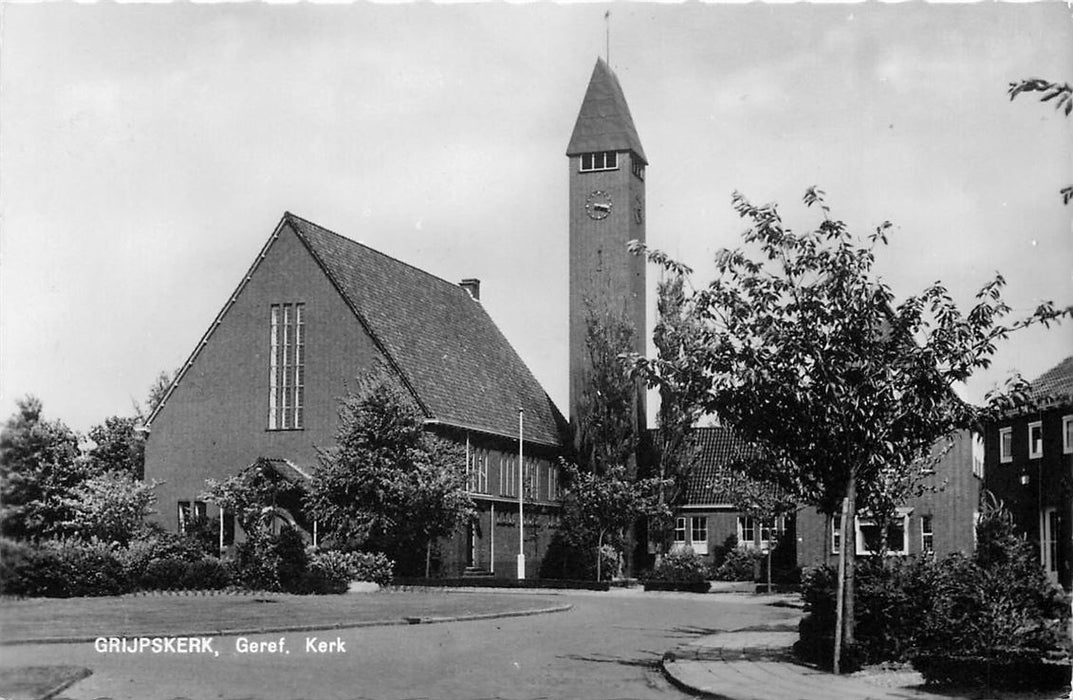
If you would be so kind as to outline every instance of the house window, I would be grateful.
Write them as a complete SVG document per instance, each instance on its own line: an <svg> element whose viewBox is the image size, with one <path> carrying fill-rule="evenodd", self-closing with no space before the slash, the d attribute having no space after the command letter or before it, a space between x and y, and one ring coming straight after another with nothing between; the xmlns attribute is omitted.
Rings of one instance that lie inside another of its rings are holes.
<svg viewBox="0 0 1073 700"><path fill-rule="evenodd" d="M883 533L879 524L873 519L859 516L856 520L856 545L858 554L877 553L881 550ZM886 526L887 553L894 555L908 555L908 512L896 513Z"/></svg>
<svg viewBox="0 0 1073 700"><path fill-rule="evenodd" d="M738 540L739 546L747 548L755 548L756 544L756 524L754 518L747 516L738 516Z"/></svg>
<svg viewBox="0 0 1073 700"><path fill-rule="evenodd" d="M934 538L932 516L926 515L921 517L921 548L923 553L934 553Z"/></svg>
<svg viewBox="0 0 1073 700"><path fill-rule="evenodd" d="M838 554L841 552L841 515L835 515L832 520L832 554Z"/></svg>
<svg viewBox="0 0 1073 700"><path fill-rule="evenodd" d="M707 517L690 517L690 544L695 552L699 554L708 554L708 549L707 538L708 540Z"/></svg>
<svg viewBox="0 0 1073 700"><path fill-rule="evenodd" d="M304 421L304 331L303 304L276 304L271 306L270 321L270 385L268 425L270 430L302 429Z"/></svg>
<svg viewBox="0 0 1073 700"><path fill-rule="evenodd" d="M1029 459L1037 459L1041 457L1043 453L1043 438L1042 423L1039 421L1029 423L1028 430L1029 454Z"/></svg>
<svg viewBox="0 0 1073 700"><path fill-rule="evenodd" d="M190 528L199 522L204 522L207 518L207 504L203 501L198 501L180 500L178 503L177 516L178 514L178 532L181 534L186 534Z"/></svg>
<svg viewBox="0 0 1073 700"><path fill-rule="evenodd" d="M675 521L674 540L674 544L684 546L686 542L686 518L682 517L677 517Z"/></svg>
<svg viewBox="0 0 1073 700"><path fill-rule="evenodd" d="M1012 452L1012 427L1006 427L999 430L999 441L1000 463L1010 463L1013 459Z"/></svg>
<svg viewBox="0 0 1073 700"><path fill-rule="evenodd" d="M1051 580L1057 580L1058 566L1058 544L1059 524L1058 513L1055 507L1049 507L1041 510L1041 531L1040 542L1041 562L1046 573Z"/></svg>
<svg viewBox="0 0 1073 700"><path fill-rule="evenodd" d="M581 155L581 172L587 172L605 170L614 170L618 168L617 153L612 151L606 151L602 152L588 153Z"/></svg>
<svg viewBox="0 0 1073 700"><path fill-rule="evenodd" d="M1067 415L1062 418L1063 454L1069 454L1073 453L1073 415Z"/></svg>
<svg viewBox="0 0 1073 700"><path fill-rule="evenodd" d="M760 538L759 547L763 552L771 549L777 545L777 541L784 529L784 517L764 519L760 521Z"/></svg>
<svg viewBox="0 0 1073 700"><path fill-rule="evenodd" d="M973 475L982 480L984 477L984 444L982 435L974 431L971 435L971 449L972 469Z"/></svg>

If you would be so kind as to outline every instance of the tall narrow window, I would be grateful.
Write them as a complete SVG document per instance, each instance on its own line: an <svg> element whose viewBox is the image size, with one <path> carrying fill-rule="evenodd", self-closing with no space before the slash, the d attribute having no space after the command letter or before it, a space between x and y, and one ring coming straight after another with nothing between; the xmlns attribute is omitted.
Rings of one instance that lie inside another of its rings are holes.
<svg viewBox="0 0 1073 700"><path fill-rule="evenodd" d="M1041 457L1043 453L1043 440L1042 423L1038 421L1029 424L1028 429L1029 459L1037 459Z"/></svg>
<svg viewBox="0 0 1073 700"><path fill-rule="evenodd" d="M1007 463L1012 461L1012 427L1006 427L999 430L999 444L1000 462Z"/></svg>
<svg viewBox="0 0 1073 700"><path fill-rule="evenodd" d="M832 519L831 552L834 554L841 554L841 527L842 519L840 515L835 515Z"/></svg>
<svg viewBox="0 0 1073 700"><path fill-rule="evenodd" d="M677 517L675 521L674 540L674 545L684 546L686 542L686 517Z"/></svg>
<svg viewBox="0 0 1073 700"><path fill-rule="evenodd" d="M708 550L708 536L707 517L691 517L690 520L691 529L690 534L690 544L696 554L707 554Z"/></svg>
<svg viewBox="0 0 1073 700"><path fill-rule="evenodd" d="M750 548L756 548L756 521L750 516L738 516L738 541L739 547Z"/></svg>
<svg viewBox="0 0 1073 700"><path fill-rule="evenodd" d="M1063 453L1068 454L1073 453L1073 415L1066 415L1062 419Z"/></svg>
<svg viewBox="0 0 1073 700"><path fill-rule="evenodd" d="M304 304L277 304L271 306L270 325L270 364L269 429L301 429L304 424L304 363L305 359L304 344L305 339L303 314Z"/></svg>
<svg viewBox="0 0 1073 700"><path fill-rule="evenodd" d="M932 516L926 515L921 517L922 549L923 553L934 553L934 538Z"/></svg>

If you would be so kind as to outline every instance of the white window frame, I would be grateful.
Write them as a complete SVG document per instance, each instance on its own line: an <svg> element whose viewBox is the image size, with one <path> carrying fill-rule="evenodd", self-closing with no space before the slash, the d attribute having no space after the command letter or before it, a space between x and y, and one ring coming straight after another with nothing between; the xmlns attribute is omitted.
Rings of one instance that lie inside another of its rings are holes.
<svg viewBox="0 0 1073 700"><path fill-rule="evenodd" d="M593 172L615 170L619 169L619 163L618 152L614 151L599 151L581 154L579 158L579 172ZM586 158L589 161L586 167ZM609 165L609 161L614 161Z"/></svg>
<svg viewBox="0 0 1073 700"><path fill-rule="evenodd" d="M840 554L841 536L841 525L842 515L834 515L832 519L831 554Z"/></svg>
<svg viewBox="0 0 1073 700"><path fill-rule="evenodd" d="M1063 454L1073 454L1073 415L1067 415L1062 417Z"/></svg>
<svg viewBox="0 0 1073 700"><path fill-rule="evenodd" d="M737 531L738 545L740 548L751 549L757 548L757 544L756 539L758 520L751 516L739 515L737 519ZM751 533L746 537L746 532Z"/></svg>
<svg viewBox="0 0 1073 700"><path fill-rule="evenodd" d="M894 517L902 519L902 541L900 549L895 549L888 539L888 548L886 554L890 556L905 556L909 554L909 519L910 509L898 508ZM874 554L866 546L862 526L876 525L874 519L868 516L859 516L855 519L856 551L858 555Z"/></svg>
<svg viewBox="0 0 1073 700"><path fill-rule="evenodd" d="M708 520L707 516L691 516L689 524L689 543L696 554L708 554ZM698 538L698 532L702 537Z"/></svg>
<svg viewBox="0 0 1073 700"><path fill-rule="evenodd" d="M1012 438L1012 427L1005 427L999 429L999 459L1000 463L1009 463L1013 461Z"/></svg>
<svg viewBox="0 0 1073 700"><path fill-rule="evenodd" d="M934 520L932 515L921 515L921 551L924 553L934 553Z"/></svg>
<svg viewBox="0 0 1073 700"><path fill-rule="evenodd" d="M985 453L984 443L982 434L975 431L971 433L971 454L973 475L983 480L985 475L984 459Z"/></svg>
<svg viewBox="0 0 1073 700"><path fill-rule="evenodd" d="M1029 459L1038 459L1042 457L1044 449L1043 444L1043 430L1042 421L1033 421L1028 424L1028 453ZM1033 431L1038 429L1038 440L1033 440Z"/></svg>
<svg viewBox="0 0 1073 700"><path fill-rule="evenodd" d="M1058 534L1055 530L1057 523L1058 513L1056 507L1045 507L1040 512L1040 561L1049 579L1057 582L1058 574Z"/></svg>
<svg viewBox="0 0 1073 700"><path fill-rule="evenodd" d="M684 517L676 517L675 522L675 527L673 537L673 544L677 547L684 547L687 543L687 519Z"/></svg>

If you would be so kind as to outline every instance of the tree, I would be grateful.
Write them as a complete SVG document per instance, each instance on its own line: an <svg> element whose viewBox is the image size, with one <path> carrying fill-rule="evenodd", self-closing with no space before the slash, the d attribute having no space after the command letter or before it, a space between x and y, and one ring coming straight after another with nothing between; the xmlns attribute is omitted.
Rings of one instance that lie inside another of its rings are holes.
<svg viewBox="0 0 1073 700"><path fill-rule="evenodd" d="M360 379L358 390L343 398L335 446L320 453L320 467L313 477L306 500L307 510L333 538L385 552L402 566L415 570L413 551L423 551L426 577L430 572L433 543L472 519L476 509L465 489L465 456L457 446L427 435L417 410L384 371L375 372Z"/></svg>
<svg viewBox="0 0 1073 700"><path fill-rule="evenodd" d="M871 273L877 246L886 245L891 223L883 222L865 243L859 243L840 220L832 218L820 190L811 187L804 196L806 206L819 208L823 218L815 229L799 234L784 226L776 205L755 206L736 192L732 206L750 225L743 238L747 249L723 250L716 257L717 277L691 298L691 312L702 329L703 342L690 359L709 382L702 406L758 450L753 477L774 483L798 501L814 505L830 517L842 511L842 528L856 512L886 503L889 484L919 469L938 440L977 423L981 412L956 398L951 387L989 365L997 344L1018 329L1038 323L1046 325L1070 313L1046 302L1027 318L1006 325L1002 322L1012 309L1000 297L1005 282L1000 275L982 287L969 313L962 313L940 282L897 304L890 288ZM841 640L853 645L853 550L842 536L843 554L839 559L839 613L845 612L835 634L837 665ZM656 251L648 258L678 272L683 268Z"/></svg>
<svg viewBox="0 0 1073 700"><path fill-rule="evenodd" d="M634 481L626 477L624 466L614 467L602 474L580 469L576 465L563 462L562 467L566 475L567 486L563 501L562 530L571 545L583 549L595 547L596 557L596 580L602 580L603 547L613 536L619 544L627 529L633 525L639 517L650 512L656 502L660 481L653 479Z"/></svg>
<svg viewBox="0 0 1073 700"><path fill-rule="evenodd" d="M1068 83L1061 84L1037 78L1031 78L1009 83L1008 92L1011 101L1021 94L1029 92L1038 92L1043 93L1040 99L1041 103L1054 100L1055 109L1063 111L1067 118L1073 111L1073 87ZM1073 185L1066 185L1061 191L1063 203L1067 205L1073 200Z"/></svg>
<svg viewBox="0 0 1073 700"><path fill-rule="evenodd" d="M671 545L674 529L674 507L684 499L695 450L691 437L694 425L701 416L703 395L707 386L706 379L690 358L697 349L701 338L699 328L690 312L683 274L675 273L659 283L657 306L658 320L652 337L658 354L647 372L631 371L631 376L641 376L659 392L658 434L652 457L656 467L654 475L660 483L653 515L649 517L648 538L656 544L658 561ZM631 355L631 368L637 368L638 355Z"/></svg>
<svg viewBox="0 0 1073 700"><path fill-rule="evenodd" d="M61 500L71 514L71 518L61 523L62 531L84 539L96 539L125 545L144 532L146 518L154 512L152 507L157 500L153 491L157 483L147 483L137 479L129 471L111 471L92 477L71 489Z"/></svg>
<svg viewBox="0 0 1073 700"><path fill-rule="evenodd" d="M102 474L108 472L125 472L139 479L144 475L145 439L135 430L141 419L134 417L113 416L105 419L104 423L91 428L87 436L95 444L86 455L93 471Z"/></svg>
<svg viewBox="0 0 1073 700"><path fill-rule="evenodd" d="M10 417L0 433L0 529L4 536L19 539L37 539L52 534L59 524L70 517L70 511L63 499L72 488L80 484L93 473L90 465L79 457L78 436L60 421L47 421L43 418L41 401L33 395L17 400L17 412Z"/></svg>

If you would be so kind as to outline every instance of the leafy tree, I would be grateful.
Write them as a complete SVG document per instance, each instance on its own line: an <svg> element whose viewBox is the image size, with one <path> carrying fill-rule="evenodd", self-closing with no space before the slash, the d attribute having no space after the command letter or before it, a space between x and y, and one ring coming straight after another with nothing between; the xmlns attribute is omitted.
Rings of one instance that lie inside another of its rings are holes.
<svg viewBox="0 0 1073 700"><path fill-rule="evenodd" d="M658 436L651 460L656 466L653 476L660 480L656 506L648 521L649 538L657 546L656 563L671 546L674 528L674 507L684 500L696 448L692 437L694 425L701 416L701 402L708 383L690 358L701 339L699 329L690 312L682 274L674 274L659 283L657 306L658 319L653 336L658 356L649 367L657 373L653 377L646 372L638 373L659 391ZM635 364L639 356L634 355L630 358Z"/></svg>
<svg viewBox="0 0 1073 700"><path fill-rule="evenodd" d="M1071 313L1046 302L1027 318L1006 325L1002 322L1012 309L1001 299L1002 276L984 285L968 313L962 313L940 282L897 304L890 288L871 273L877 245L886 245L891 223L885 222L861 245L842 222L831 217L821 191L811 187L804 196L805 205L821 209L822 219L816 228L799 234L784 226L776 205L756 206L735 192L733 207L750 225L743 238L749 249L725 250L716 255L717 277L691 299L692 314L702 327L703 344L690 357L697 371L710 379L702 406L759 450L752 476L774 483L796 500L814 505L829 516L842 511L851 514L887 503L890 483L919 470L937 441L979 420L978 410L957 399L951 388L990 363L996 344L1018 329L1037 323L1047 324ZM853 547L846 548L843 536L839 593L844 590L843 624L836 632L836 651L843 635L847 644L853 645ZM659 252L649 260L667 261Z"/></svg>
<svg viewBox="0 0 1073 700"><path fill-rule="evenodd" d="M61 524L63 531L84 539L97 539L107 542L116 542L124 545L145 532L146 518L154 512L152 507L156 501L154 490L156 483L145 483L126 471L110 471L92 477L71 489L61 500L72 516Z"/></svg>
<svg viewBox="0 0 1073 700"><path fill-rule="evenodd" d="M205 491L201 495L206 502L214 504L234 516L247 538L267 537L277 508L301 502L302 488L283 477L268 460L261 458L245 470L222 481L207 478Z"/></svg>
<svg viewBox="0 0 1073 700"><path fill-rule="evenodd" d="M140 418L113 416L105 419L104 423L91 428L88 434L89 439L95 444L86 455L93 471L102 474L108 472L125 472L137 478L142 478L144 470L145 439L135 430L140 422Z"/></svg>
<svg viewBox="0 0 1073 700"><path fill-rule="evenodd" d="M358 389L342 400L335 446L320 453L320 466L313 478L306 499L307 510L334 539L385 552L402 566L414 570L413 551L424 551L424 575L430 575L432 549L436 541L472 519L476 509L465 488L465 456L458 446L426 434L419 412L384 372L375 372L361 378Z"/></svg>
<svg viewBox="0 0 1073 700"><path fill-rule="evenodd" d="M1073 111L1073 87L1068 83L1061 84L1037 78L1031 78L1009 83L1008 92L1011 101L1021 94L1029 92L1038 92L1043 93L1040 99L1041 103L1054 100L1055 109L1063 111L1067 118ZM1061 193L1064 204L1068 205L1073 199L1073 185L1069 185L1062 188Z"/></svg>
<svg viewBox="0 0 1073 700"><path fill-rule="evenodd" d="M632 480L627 477L623 466L612 468L602 474L580 469L576 465L564 462L562 466L567 482L563 503L561 530L570 544L581 549L596 548L596 580L602 580L603 546L611 539L620 544L627 530L640 517L652 511L657 500L660 483L658 479Z"/></svg>
<svg viewBox="0 0 1073 700"><path fill-rule="evenodd" d="M43 418L41 400L32 396L17 400L17 411L8 420L0 433L0 529L4 536L19 539L36 539L50 535L59 524L70 517L70 511L64 499L68 492L92 474L92 466L79 457L78 436L60 421L47 421Z"/></svg>

